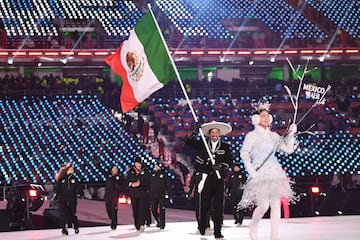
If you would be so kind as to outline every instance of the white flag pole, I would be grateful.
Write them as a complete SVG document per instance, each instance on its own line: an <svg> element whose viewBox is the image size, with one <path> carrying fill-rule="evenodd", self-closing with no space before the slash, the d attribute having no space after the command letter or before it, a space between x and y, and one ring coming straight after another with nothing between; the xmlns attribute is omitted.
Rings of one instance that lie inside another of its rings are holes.
<svg viewBox="0 0 360 240"><path fill-rule="evenodd" d="M149 6L148 4L149 10L154 21L161 38L164 45L166 49L168 56L175 71L177 79L184 94L186 100L188 104L193 117L195 122L198 122L198 120L194 110L192 106L185 88L177 68L169 52L169 50L166 43L156 19L151 9L151 8L150 4ZM202 140L205 146L207 152L213 165L215 165L215 161L207 143L204 135L201 128L200 127L199 132ZM216 174L219 179L221 179L221 176L218 170L216 170Z"/></svg>

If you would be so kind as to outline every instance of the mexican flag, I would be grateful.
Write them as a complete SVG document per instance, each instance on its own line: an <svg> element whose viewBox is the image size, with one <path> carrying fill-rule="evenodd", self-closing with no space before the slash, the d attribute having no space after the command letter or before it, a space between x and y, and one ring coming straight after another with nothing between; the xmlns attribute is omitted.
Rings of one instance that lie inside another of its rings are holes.
<svg viewBox="0 0 360 240"><path fill-rule="evenodd" d="M122 87L120 97L120 104L123 114L133 109L153 93L161 88L171 80L177 79L175 70L169 56L167 47L164 43L161 33L158 28L151 11L147 12L131 31L128 40L124 41L113 55L109 56L105 61L110 66L114 73L120 76L122 80Z"/></svg>

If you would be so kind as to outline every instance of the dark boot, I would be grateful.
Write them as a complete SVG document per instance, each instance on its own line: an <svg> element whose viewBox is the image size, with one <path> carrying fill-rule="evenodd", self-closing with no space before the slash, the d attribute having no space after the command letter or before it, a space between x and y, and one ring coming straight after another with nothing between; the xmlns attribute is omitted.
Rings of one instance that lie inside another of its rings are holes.
<svg viewBox="0 0 360 240"><path fill-rule="evenodd" d="M216 240L217 239L221 239L225 237L220 233L216 233L218 234L214 234Z"/></svg>
<svg viewBox="0 0 360 240"><path fill-rule="evenodd" d="M67 237L68 233L68 230L65 228L63 228L62 231L62 235L66 235Z"/></svg>

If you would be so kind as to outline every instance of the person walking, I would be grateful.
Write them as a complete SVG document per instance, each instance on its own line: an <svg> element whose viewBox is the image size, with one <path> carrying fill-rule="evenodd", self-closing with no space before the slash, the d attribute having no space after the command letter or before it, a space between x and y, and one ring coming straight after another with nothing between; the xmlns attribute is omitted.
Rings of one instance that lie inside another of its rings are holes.
<svg viewBox="0 0 360 240"><path fill-rule="evenodd" d="M119 196L121 188L121 176L119 175L119 171L117 166L113 165L110 170L110 172L107 178L106 182L104 200L105 200L106 210L108 216L111 221L111 225L110 226L112 230L116 230L117 226L118 201Z"/></svg>
<svg viewBox="0 0 360 240"><path fill-rule="evenodd" d="M245 173L242 172L239 163L237 163L233 165L233 171L231 175L229 176L228 187L228 197L229 197L233 212L234 219L236 224L242 225L243 220L244 216L244 209L239 209L238 206L242 197L245 184L247 179Z"/></svg>
<svg viewBox="0 0 360 240"><path fill-rule="evenodd" d="M147 169L143 168L141 158L137 156L135 159L134 165L127 173L127 180L129 188L129 195L130 195L133 214L135 228L142 233L145 229L145 225L149 211L149 204L148 200L150 179Z"/></svg>
<svg viewBox="0 0 360 240"><path fill-rule="evenodd" d="M74 175L74 166L72 163L68 163L63 167L62 167L60 171L56 177L57 182L55 191L56 195L56 199L58 200L60 211L60 225L62 228L62 235L69 235L68 230L66 224L73 225L75 231L75 235L79 233L79 225L77 215L76 217L77 200L79 193L81 196L81 191L80 184L78 180Z"/></svg>
<svg viewBox="0 0 360 240"><path fill-rule="evenodd" d="M253 130L246 134L240 154L241 158L250 177L245 187L242 199L239 205L240 209L244 209L253 206L257 206L253 212L249 230L250 240L257 240L257 225L270 206L271 211L270 215L271 231L271 240L278 240L278 231L281 214L280 201L281 197L285 197L290 201L296 197L291 187L290 182L277 159L275 153L279 151L291 154L295 149L295 134L298 127L294 124L291 125L286 136L282 137L278 133L271 131L270 127L273 119L270 113L270 103L266 102L259 102L256 107L252 117Z"/></svg>
<svg viewBox="0 0 360 240"><path fill-rule="evenodd" d="M165 171L163 163L157 162L155 165L155 171L151 174L150 185L151 210L153 216L157 223L157 227L161 229L165 229L165 217L166 201L173 199L173 195L171 187L170 179Z"/></svg>
<svg viewBox="0 0 360 240"><path fill-rule="evenodd" d="M220 136L228 134L232 129L230 125L220 122L212 121L212 122L201 125L197 122L193 132L186 140L186 144L198 151L195 161L194 168L201 173L201 179L198 186L199 196L199 216L200 222L199 231L201 235L205 234L207 222L207 216L210 211L214 212L211 215L214 223L214 235L216 239L224 238L221 232L223 217L225 181L225 171L232 162L233 158L229 145L220 140ZM211 160L209 154L203 141L196 140L200 127L205 136L208 138L206 143L214 161L213 163Z"/></svg>

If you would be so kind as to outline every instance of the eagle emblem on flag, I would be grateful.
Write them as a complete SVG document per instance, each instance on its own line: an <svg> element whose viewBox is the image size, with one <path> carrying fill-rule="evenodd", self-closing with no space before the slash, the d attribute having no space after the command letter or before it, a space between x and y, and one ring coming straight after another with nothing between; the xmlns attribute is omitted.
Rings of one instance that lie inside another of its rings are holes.
<svg viewBox="0 0 360 240"><path fill-rule="evenodd" d="M128 74L130 78L134 81L138 82L143 75L144 69L144 57L139 56L136 52L127 52L126 57L126 61L128 68Z"/></svg>

